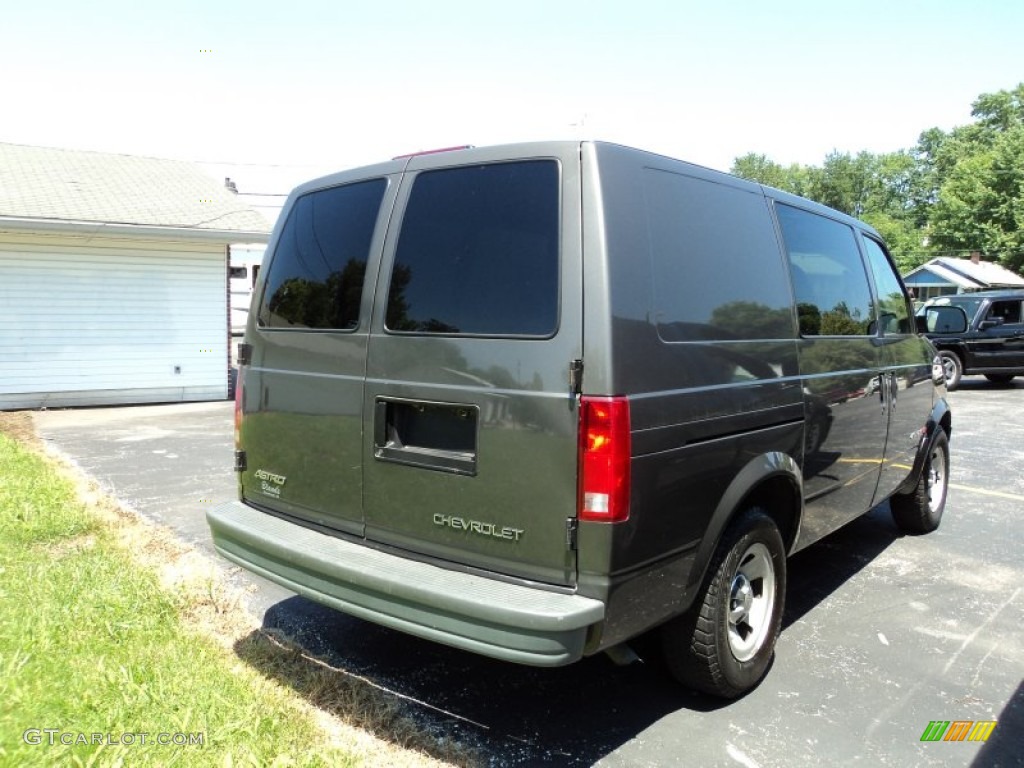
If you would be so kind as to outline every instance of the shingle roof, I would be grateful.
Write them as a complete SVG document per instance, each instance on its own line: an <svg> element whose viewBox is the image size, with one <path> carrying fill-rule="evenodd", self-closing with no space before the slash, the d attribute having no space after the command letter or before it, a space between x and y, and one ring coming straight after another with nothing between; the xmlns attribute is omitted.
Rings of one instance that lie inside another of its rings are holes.
<svg viewBox="0 0 1024 768"><path fill-rule="evenodd" d="M1024 278L996 263L982 261L975 263L969 259L949 257L937 257L908 273L907 278L922 272L928 272L943 280L967 290L977 290L992 287L1024 287Z"/></svg>
<svg viewBox="0 0 1024 768"><path fill-rule="evenodd" d="M248 207L235 195L192 163L177 160L0 143L0 223L4 217L56 221L94 222L248 233L270 233L270 225L258 212Z"/></svg>

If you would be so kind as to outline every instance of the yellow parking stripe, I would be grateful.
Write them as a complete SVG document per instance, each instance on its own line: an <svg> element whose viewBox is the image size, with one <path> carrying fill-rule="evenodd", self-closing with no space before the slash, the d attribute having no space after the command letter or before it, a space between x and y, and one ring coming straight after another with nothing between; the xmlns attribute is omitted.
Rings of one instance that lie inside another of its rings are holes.
<svg viewBox="0 0 1024 768"><path fill-rule="evenodd" d="M1024 503L1024 496L1001 491L996 491L964 485L949 483L948 488L953 489L1010 500Z"/></svg>
<svg viewBox="0 0 1024 768"><path fill-rule="evenodd" d="M950 483L947 488L983 495L1024 503L1024 495L1009 493L1009 492L989 490L972 486ZM879 459L839 459L837 463L848 463L852 464L861 463L879 463ZM889 467L911 471L911 466L900 463L891 463Z"/></svg>

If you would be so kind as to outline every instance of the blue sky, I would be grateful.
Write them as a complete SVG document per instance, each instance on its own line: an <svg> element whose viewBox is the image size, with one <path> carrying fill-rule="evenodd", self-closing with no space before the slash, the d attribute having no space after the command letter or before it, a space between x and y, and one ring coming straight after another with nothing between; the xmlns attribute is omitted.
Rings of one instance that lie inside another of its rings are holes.
<svg viewBox="0 0 1024 768"><path fill-rule="evenodd" d="M911 147L922 130L935 126L947 129L970 121L970 104L980 93L1015 87L1024 77L1024 4L1000 0L866 0L854 4L805 1L747 2L520 0L507 3L393 0L381 3L182 0L172 3L39 1L5 8L0 15L0 70L4 75L0 141L208 161L212 172L234 177L243 191L284 191L305 178L425 148L553 138L591 138L622 142L725 170L736 156L754 151L782 163L820 164L830 150L883 152Z"/></svg>

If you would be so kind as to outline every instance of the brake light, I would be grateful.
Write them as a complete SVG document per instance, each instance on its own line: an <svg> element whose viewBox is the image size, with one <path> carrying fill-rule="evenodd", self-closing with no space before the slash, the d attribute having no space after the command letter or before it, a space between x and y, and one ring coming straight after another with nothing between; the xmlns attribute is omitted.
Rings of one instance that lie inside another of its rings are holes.
<svg viewBox="0 0 1024 768"><path fill-rule="evenodd" d="M629 404L625 397L598 397L582 396L580 406L579 437L579 483L578 518L585 521L620 522L627 520L629 515L631 442Z"/></svg>

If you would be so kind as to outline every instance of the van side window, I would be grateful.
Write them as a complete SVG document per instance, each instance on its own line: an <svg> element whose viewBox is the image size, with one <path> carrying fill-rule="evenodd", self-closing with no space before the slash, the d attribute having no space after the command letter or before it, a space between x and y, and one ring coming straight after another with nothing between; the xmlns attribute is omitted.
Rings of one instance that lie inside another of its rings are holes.
<svg viewBox="0 0 1024 768"><path fill-rule="evenodd" d="M874 278L879 305L877 313L883 334L908 334L912 332L912 328L907 299L897 275L885 253L883 246L870 237L864 237L865 248Z"/></svg>
<svg viewBox="0 0 1024 768"><path fill-rule="evenodd" d="M263 298L258 317L261 327L353 330L358 326L360 302L367 260L379 210L388 183L383 178L316 191L298 198L291 210L270 260Z"/></svg>
<svg viewBox="0 0 1024 768"><path fill-rule="evenodd" d="M659 337L666 341L749 339L793 339L794 333L790 296L768 209L763 196L745 190L684 175L648 168L643 175L655 311Z"/></svg>
<svg viewBox="0 0 1024 768"><path fill-rule="evenodd" d="M386 326L389 331L410 333L547 337L556 331L558 320L559 272L559 166L554 160L533 160L444 169L420 173L414 181L398 241L388 296Z"/></svg>
<svg viewBox="0 0 1024 768"><path fill-rule="evenodd" d="M870 334L874 318L871 296L867 275L858 249L854 232L850 226L814 213L777 203L776 210L789 258L801 334L805 336L850 336Z"/></svg>

